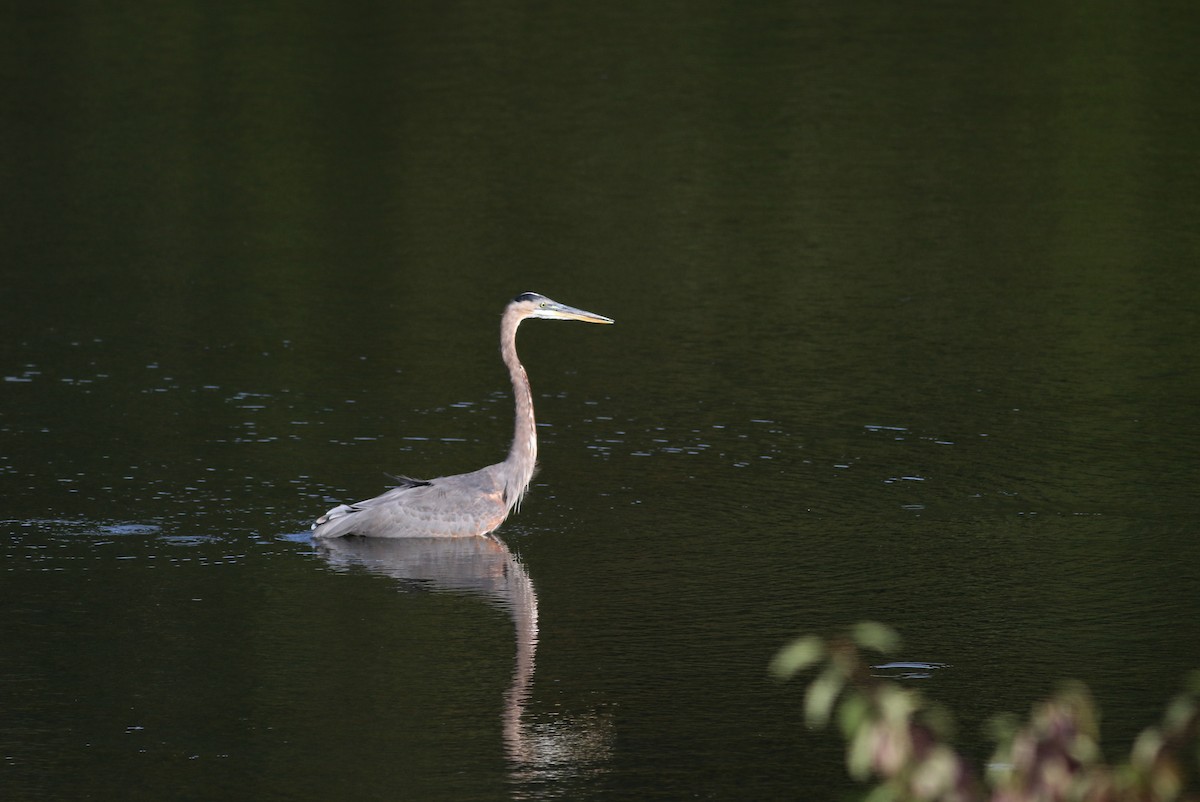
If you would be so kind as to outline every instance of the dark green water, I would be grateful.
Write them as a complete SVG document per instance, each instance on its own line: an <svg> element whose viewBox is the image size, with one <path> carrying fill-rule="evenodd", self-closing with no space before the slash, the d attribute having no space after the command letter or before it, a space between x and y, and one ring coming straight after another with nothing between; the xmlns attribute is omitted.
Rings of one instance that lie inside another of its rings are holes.
<svg viewBox="0 0 1200 802"><path fill-rule="evenodd" d="M642 8L434 3L131 7L76 3L5 11L0 31L0 782L9 799L834 799L846 794L839 743L801 726L801 686L771 682L765 665L788 638L869 618L893 623L907 639L902 659L950 664L920 687L958 711L963 750L986 760L980 724L1000 710L1022 711L1066 676L1089 682L1103 711L1107 748L1118 755L1200 661L1200 291L1197 14L1185 3L1015 3L988 10L952 4L702 4ZM519 340L541 421L542 471L523 510L500 530L504 544L317 551L302 533L330 504L379 493L389 471L424 476L470 470L502 458L512 426L507 380L496 353L498 315L506 299L527 289L616 318L614 328L529 322Z"/></svg>

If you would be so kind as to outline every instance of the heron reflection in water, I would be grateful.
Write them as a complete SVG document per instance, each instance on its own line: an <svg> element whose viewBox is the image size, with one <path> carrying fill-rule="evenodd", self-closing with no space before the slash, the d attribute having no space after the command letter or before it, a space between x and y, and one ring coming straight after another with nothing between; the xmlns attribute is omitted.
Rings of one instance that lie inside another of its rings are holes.
<svg viewBox="0 0 1200 802"><path fill-rule="evenodd" d="M514 781L535 783L604 770L612 751L613 734L611 719L593 712L567 716L559 709L550 720L531 720L526 711L533 682L538 641L538 596L527 569L502 541L493 535L479 538L336 538L317 541L317 552L338 571L359 568L395 579L404 590L430 590L479 597L510 615L514 626L515 657L511 684L503 698L502 737Z"/></svg>
<svg viewBox="0 0 1200 802"><path fill-rule="evenodd" d="M529 292L516 296L506 307L501 322L501 354L511 376L515 400L515 424L513 442L505 461L468 473L422 480L399 476L400 484L375 498L335 507L312 523L314 538L336 538L348 535L375 537L465 537L486 535L496 529L520 503L534 472L537 453L537 439L530 382L516 352L516 331L522 321L529 318L611 324L613 319L564 305L541 295Z"/></svg>

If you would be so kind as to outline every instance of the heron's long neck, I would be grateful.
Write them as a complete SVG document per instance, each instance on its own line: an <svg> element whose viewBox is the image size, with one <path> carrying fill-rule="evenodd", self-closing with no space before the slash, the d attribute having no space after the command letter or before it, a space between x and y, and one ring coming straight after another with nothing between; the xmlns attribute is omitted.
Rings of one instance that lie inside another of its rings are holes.
<svg viewBox="0 0 1200 802"><path fill-rule="evenodd" d="M516 330L522 319L510 310L503 317L501 327L501 355L509 370L515 399L515 420L513 441L506 462L508 484L505 495L510 507L517 506L534 472L537 454L537 438L531 390L527 375L516 354Z"/></svg>

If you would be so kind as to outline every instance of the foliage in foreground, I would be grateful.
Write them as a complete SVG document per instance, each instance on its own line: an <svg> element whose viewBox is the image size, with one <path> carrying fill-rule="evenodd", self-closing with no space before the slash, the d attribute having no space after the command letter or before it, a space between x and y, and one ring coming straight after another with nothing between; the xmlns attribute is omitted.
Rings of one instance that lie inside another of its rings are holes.
<svg viewBox="0 0 1200 802"><path fill-rule="evenodd" d="M1100 753L1096 709L1085 687L1078 684L1064 686L1054 697L1035 706L1028 720L1020 723L1015 716L993 720L992 733L998 745L987 775L981 777L947 742L950 720L946 713L915 690L872 674L863 650L893 653L898 645L896 634L880 624L867 623L857 625L849 636L825 640L816 636L803 637L782 649L771 662L772 673L783 680L809 668L819 671L805 693L805 714L809 727L822 728L835 716L847 743L847 766L853 779L879 783L868 798L869 802L932 800L943 802L1018 802L1072 800L1083 802L1160 802L1184 798L1184 750L1195 750L1200 711L1200 671L1192 676L1187 690L1169 704L1161 722L1140 733L1126 762L1110 767Z"/></svg>

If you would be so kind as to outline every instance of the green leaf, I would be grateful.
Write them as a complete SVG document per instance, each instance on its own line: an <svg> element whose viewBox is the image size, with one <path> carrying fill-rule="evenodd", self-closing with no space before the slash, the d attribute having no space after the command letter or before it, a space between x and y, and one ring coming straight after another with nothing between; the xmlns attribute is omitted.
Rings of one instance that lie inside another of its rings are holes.
<svg viewBox="0 0 1200 802"><path fill-rule="evenodd" d="M864 798L863 802L893 802L900 798L896 787L894 783L889 782L878 786L874 789Z"/></svg>
<svg viewBox="0 0 1200 802"><path fill-rule="evenodd" d="M821 661L825 656L825 648L823 640L816 636L810 635L794 641L776 653L770 664L770 673L779 679L788 679L798 672L806 669Z"/></svg>
<svg viewBox="0 0 1200 802"><path fill-rule="evenodd" d="M1150 727L1141 732L1137 738L1131 750L1130 762L1137 768L1146 770L1152 767L1156 761L1164 745L1164 740L1160 731L1154 727Z"/></svg>
<svg viewBox="0 0 1200 802"><path fill-rule="evenodd" d="M807 725L811 728L822 728L827 724L834 703L843 686L844 680L840 673L833 670L828 669L809 685L805 702L805 713Z"/></svg>
<svg viewBox="0 0 1200 802"><path fill-rule="evenodd" d="M921 696L914 691L895 685L885 685L880 687L877 693L876 700L883 718L890 722L907 722L911 720L913 714L921 705Z"/></svg>
<svg viewBox="0 0 1200 802"><path fill-rule="evenodd" d="M894 653L900 645L900 639L895 631L883 624L876 622L860 622L852 628L852 637L855 643L861 648L868 648L886 654Z"/></svg>
<svg viewBox="0 0 1200 802"><path fill-rule="evenodd" d="M838 708L838 721L844 737L850 740L868 719L870 705L866 698L860 693L849 693Z"/></svg>
<svg viewBox="0 0 1200 802"><path fill-rule="evenodd" d="M870 776L876 737L876 725L868 723L859 728L850 740L846 755L848 772L851 778L859 782L865 782Z"/></svg>
<svg viewBox="0 0 1200 802"><path fill-rule="evenodd" d="M1004 713L996 715L989 719L985 728L986 733L991 740L999 745L1006 746L1015 736L1019 730L1021 725L1019 717L1012 713Z"/></svg>
<svg viewBox="0 0 1200 802"><path fill-rule="evenodd" d="M1164 726L1168 733L1183 733L1197 717L1197 707L1194 701L1185 695L1175 699L1169 704L1164 717Z"/></svg>

